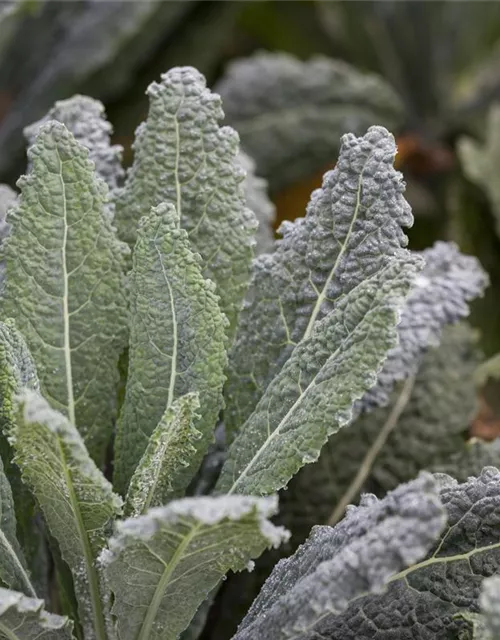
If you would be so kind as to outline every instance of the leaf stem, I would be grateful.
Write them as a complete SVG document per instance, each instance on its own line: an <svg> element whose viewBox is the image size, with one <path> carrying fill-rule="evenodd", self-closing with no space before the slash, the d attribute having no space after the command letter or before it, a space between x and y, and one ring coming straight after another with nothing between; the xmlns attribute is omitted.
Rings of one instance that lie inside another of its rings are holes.
<svg viewBox="0 0 500 640"><path fill-rule="evenodd" d="M342 517L346 508L355 498L359 493L369 474L378 455L385 444L389 436L396 426L399 419L407 404L411 397L415 382L415 374L406 380L401 390L401 392L394 406L385 423L379 432L375 440L366 454L360 466L356 475L342 496L328 520L327 524L334 527Z"/></svg>

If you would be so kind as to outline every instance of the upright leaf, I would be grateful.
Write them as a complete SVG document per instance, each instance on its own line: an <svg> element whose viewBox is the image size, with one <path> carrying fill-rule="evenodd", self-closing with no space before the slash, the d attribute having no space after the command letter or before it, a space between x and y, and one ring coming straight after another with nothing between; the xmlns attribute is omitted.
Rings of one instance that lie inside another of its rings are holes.
<svg viewBox="0 0 500 640"><path fill-rule="evenodd" d="M147 92L150 99L148 119L138 128L134 145L134 162L116 206L116 217L120 237L132 245L136 240L138 219L148 214L151 208L165 202L174 205L180 217L179 225L187 231L194 250L201 254L203 275L215 282L221 301L221 308L230 321L229 335L233 335L237 318L249 279L256 225L255 216L246 208L243 184L244 174L237 162L238 136L231 128L218 126L223 116L220 98L207 89L204 77L192 67L180 67L171 70L162 76L162 83L152 83Z"/></svg>
<svg viewBox="0 0 500 640"><path fill-rule="evenodd" d="M277 546L287 538L287 532L271 524L268 518L277 512L277 498L261 499L241 496L225 497L190 498L172 502L167 506L150 510L147 515L117 523L117 532L109 543L109 551L103 552L102 562L114 596L113 614L116 618L116 630L121 640L175 640L187 626L198 608L210 591L229 570L240 571L248 567L252 558L258 557L266 547Z"/></svg>
<svg viewBox="0 0 500 640"><path fill-rule="evenodd" d="M315 173L334 161L338 151L340 135L347 130L359 135L375 122L391 127L395 126L401 118L401 102L390 86L377 76L364 74L342 61L319 57L306 61L301 61L286 53L259 52L251 57L232 62L221 81L214 88L221 95L228 123L236 129L241 138L243 147L257 163L258 173L269 180L273 191L277 190Z"/></svg>
<svg viewBox="0 0 500 640"><path fill-rule="evenodd" d="M18 590L30 596L37 597L27 572L25 560L16 536L16 520L14 510L14 504L11 489L3 468L3 465L0 459L0 583L10 588Z"/></svg>
<svg viewBox="0 0 500 640"><path fill-rule="evenodd" d="M30 147L35 141L41 126L53 120L61 122L74 136L77 141L89 150L89 159L94 162L97 175L104 180L112 195L121 183L124 173L121 163L123 148L119 145L112 145L110 138L113 128L106 118L103 103L87 96L77 95L69 99L57 101L44 118L25 128L24 133Z"/></svg>
<svg viewBox="0 0 500 640"><path fill-rule="evenodd" d="M314 627L314 634L326 640L357 640L368 637L384 637L389 629L394 638L416 637L426 640L441 638L458 638L465 624L458 614L464 612L477 613L480 589L483 578L499 572L500 568L500 471L487 466L478 478L471 478L461 485L448 476L437 474L436 479L440 486L440 499L447 511L448 522L437 544L426 558L392 576L385 593L364 596L351 603L344 613L326 617ZM297 640L309 640L312 635L293 636Z"/></svg>
<svg viewBox="0 0 500 640"><path fill-rule="evenodd" d="M0 635L9 640L73 640L73 623L67 618L45 612L43 600L27 597L20 593L0 588Z"/></svg>
<svg viewBox="0 0 500 640"><path fill-rule="evenodd" d="M320 637L315 635L313 629L325 617L341 614L353 603L369 594L383 592L391 577L424 557L438 538L446 522L445 512L439 501L437 487L430 474L422 474L417 480L399 487L379 502L373 495L365 495L359 508L352 507L345 520L334 529L327 527L315 527L306 543L291 557L278 563L235 635L233 640L278 640Z"/></svg>
<svg viewBox="0 0 500 640"><path fill-rule="evenodd" d="M25 391L20 398L16 421L10 438L15 451L15 463L20 467L23 479L32 490L41 508L50 531L59 544L61 555L72 571L81 620L87 639L106 640L104 604L106 600L100 581L96 564L96 557L105 544L112 521L121 513L121 501L89 456L82 439L74 426L63 415L49 407L48 403L35 392Z"/></svg>
<svg viewBox="0 0 500 640"><path fill-rule="evenodd" d="M189 393L175 401L165 412L161 418L150 439L146 449L132 477L128 491L125 507L125 514L133 516L143 515L149 508L164 505L170 500L181 497L183 492L192 477L189 471L190 462L196 454L196 442L201 435L194 426L195 419L200 416L196 413L199 408L198 393Z"/></svg>
<svg viewBox="0 0 500 640"><path fill-rule="evenodd" d="M231 447L217 487L222 492L267 494L282 488L303 465L316 461L327 438L349 423L353 416L353 406L376 381L378 372L389 350L396 344L399 313L414 276L416 263L406 256L395 260L392 264L361 283L338 301L335 309L315 324L310 337L303 339L295 349L290 358L269 386L253 413L242 427Z"/></svg>
<svg viewBox="0 0 500 640"><path fill-rule="evenodd" d="M154 209L141 222L133 258L133 267L130 277L130 349L128 378L125 398L119 420L115 454L116 466L115 486L125 495L129 481L147 446L149 438L162 417L175 400L189 392L197 392L202 409L200 418L195 421L195 428L202 433L190 462L191 475L195 473L213 437L215 423L222 404L222 388L225 379L224 370L226 364L225 333L226 321L219 308L214 285L203 278L199 257L191 249L186 231L178 227L178 215L172 205L164 204Z"/></svg>
<svg viewBox="0 0 500 640"><path fill-rule="evenodd" d="M337 167L324 175L323 187L313 193L304 219L282 225L283 240L277 241L275 252L261 256L255 261L251 286L241 315L237 337L230 358L229 378L226 391L227 407L224 417L227 431L231 437L251 414L257 402L302 338L310 336L316 321L325 316L343 296L352 290L367 278L380 272L395 256L408 254L403 248L408 242L400 226L411 226L413 220L410 208L403 196L404 186L401 175L392 168L396 150L393 136L382 127L371 127L364 137L357 138L350 134L344 135Z"/></svg>
<svg viewBox="0 0 500 640"><path fill-rule="evenodd" d="M35 145L28 151L33 170L18 181L21 191L19 203L8 216L12 229L6 245L7 278L4 309L6 314L12 316L24 336L37 365L42 391L54 407L66 414L71 422L77 426L94 458L101 462L111 433L115 404L115 390L118 378L117 362L126 334L126 305L123 287L123 246L118 241L104 211L107 189L104 183L96 177L86 148L79 144L61 123L51 122L41 127Z"/></svg>

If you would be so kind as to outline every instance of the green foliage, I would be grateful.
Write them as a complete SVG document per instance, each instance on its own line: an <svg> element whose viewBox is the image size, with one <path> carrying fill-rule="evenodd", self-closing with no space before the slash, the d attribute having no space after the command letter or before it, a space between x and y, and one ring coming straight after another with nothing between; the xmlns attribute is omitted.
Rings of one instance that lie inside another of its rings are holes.
<svg viewBox="0 0 500 640"><path fill-rule="evenodd" d="M274 212L259 174L266 148L291 161L292 176L307 149L321 163L338 143L340 125L356 103L351 125L357 130L378 113L397 114L399 107L381 81L324 60L307 63L263 56L261 80L280 90L279 100L300 94L295 139L279 132L291 123L278 114L273 135L254 136L256 165L239 150L237 132L224 125L220 97L210 92L202 75L193 68L177 66L148 88L151 110L135 136L133 164L124 180L120 148L110 143L111 127L99 102L81 95L59 103L25 132L30 144L28 174L19 180L20 196L8 191L1 214L5 279L0 326L0 445L6 473L0 470L0 635L12 640L69 640L74 632L79 640L167 640L198 637L213 601L220 610L219 585L229 571L263 582L261 569L249 574L260 554L287 542L291 534L279 524L277 490L288 488L281 516L295 535L287 551L319 524L296 554L278 564L237 631L235 639L361 638L386 620L403 634L412 630L398 612L409 609L425 640L461 631L478 608L479 583L500 567L500 475L489 465L498 448L486 445L468 461L462 433L474 402L472 381L477 355L469 327L447 327L468 315L469 302L483 292L487 278L476 260L462 255L454 245L440 242L420 255L408 250L404 230L413 220L401 175L394 170L395 140L387 130L377 125L360 137L344 135L337 165L313 194L305 218L281 226L282 238L274 244L270 226ZM318 503L333 491L357 499L364 482L348 494L359 460L375 450L365 481L387 497L364 496L333 529L300 488L308 474L344 468L348 480L312 487ZM47 605L73 619L45 612L35 573L29 524L36 503L55 563ZM448 465L453 459L458 477L471 467L477 477L460 484L442 474L419 473L421 468ZM263 93L242 100L262 116ZM157 6L126 11L130 15L160 15ZM322 145L318 132L331 123ZM239 114L228 96L228 113ZM125 396L118 400L120 373ZM483 597L484 620L491 601ZM329 82L331 94L319 96Z"/></svg>

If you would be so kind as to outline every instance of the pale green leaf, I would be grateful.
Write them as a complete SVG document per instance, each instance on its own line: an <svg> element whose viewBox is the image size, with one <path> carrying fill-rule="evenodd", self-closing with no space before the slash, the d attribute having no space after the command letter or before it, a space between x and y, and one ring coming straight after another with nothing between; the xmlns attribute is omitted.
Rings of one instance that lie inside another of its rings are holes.
<svg viewBox="0 0 500 640"><path fill-rule="evenodd" d="M251 57L234 61L229 66L225 75L214 88L222 96L227 122L239 132L244 150L256 161L258 173L269 180L274 192L303 178L311 176L335 162L341 135L347 130L359 135L375 122L392 128L401 118L401 102L390 86L377 76L365 74L342 61L319 57L304 62L287 53L258 52Z"/></svg>
<svg viewBox="0 0 500 640"><path fill-rule="evenodd" d="M237 163L238 136L231 128L218 126L223 116L220 98L207 89L204 77L192 67L177 67L163 75L160 83L152 83L147 92L150 99L148 119L138 128L134 145L134 164L129 172L125 186L116 203L116 219L120 237L130 244L135 243L138 221L154 207L162 203L173 203L180 217L180 226L188 232L193 249L201 255L203 274L215 282L221 301L221 308L230 321L229 335L234 335L237 318L249 279L256 226L255 216L246 208L243 182L244 173Z"/></svg>
<svg viewBox="0 0 500 640"><path fill-rule="evenodd" d="M357 138L350 134L345 135L336 168L324 176L322 188L313 192L305 218L280 226L284 238L276 242L275 252L259 256L254 263L253 277L240 319L238 333L230 358L229 378L226 390L225 426L230 439L251 414L260 398L302 338L310 336L315 323L332 310L341 298L367 278L383 270L395 255L407 256L407 239L401 228L413 224L411 210L403 195L404 187L402 176L392 168L397 148L393 136L382 127L371 127L364 137Z"/></svg>
<svg viewBox="0 0 500 640"><path fill-rule="evenodd" d="M278 563L234 636L234 640L286 640L325 637L315 635L313 629L324 618L341 614L360 598L384 591L391 578L424 557L436 542L446 523L446 514L438 498L439 492L431 474L423 474L415 480L399 487L380 501L372 495L366 495L360 507L351 508L345 520L336 527L314 527L309 538L292 557Z"/></svg>
<svg viewBox="0 0 500 640"><path fill-rule="evenodd" d="M195 421L195 427L202 435L196 443L196 452L190 459L191 475L195 473L213 438L215 424L222 405L222 388L225 380L224 369L226 364L225 339L226 320L220 310L214 284L203 277L199 257L191 248L187 233L178 226L178 215L172 205L162 204L142 219L133 258L133 267L130 277L130 341L129 370L124 404L119 418L115 458L115 486L125 495L129 481L147 446L150 437L161 418L175 400L190 392L197 392L202 409L200 418Z"/></svg>
<svg viewBox="0 0 500 640"><path fill-rule="evenodd" d="M113 614L116 618L117 633L121 640L175 640L187 626L198 608L211 590L229 570L240 571L248 567L251 559L259 556L266 547L277 546L288 537L284 529L273 526L268 518L277 512L277 501L276 497L264 499L242 496L191 498L172 502L168 506L151 509L147 515L117 523L117 533L109 541L109 551L103 552L101 560L114 596Z"/></svg>
<svg viewBox="0 0 500 640"><path fill-rule="evenodd" d="M7 640L72 640L73 623L66 618L46 612L43 601L25 596L20 593L0 588L0 635Z"/></svg>
<svg viewBox="0 0 500 640"><path fill-rule="evenodd" d="M26 340L37 366L43 395L76 425L95 459L101 461L110 437L115 406L115 392L118 379L117 362L126 337L126 307L122 271L124 264L123 247L116 238L104 209L107 193L105 183L96 177L86 148L79 144L62 123L52 122L41 127L36 142L29 152L32 168L31 172L19 180L21 191L18 205L8 215L12 229L5 248L7 267L5 313L13 317Z"/></svg>
<svg viewBox="0 0 500 640"><path fill-rule="evenodd" d="M12 589L18 590L29 596L37 597L27 572L25 560L16 536L16 521L14 509L14 505L11 488L5 475L2 463L0 459L0 583Z"/></svg>
<svg viewBox="0 0 500 640"><path fill-rule="evenodd" d="M40 506L51 533L57 541L63 558L72 571L81 620L87 639L106 640L104 603L105 598L96 566L96 557L104 546L113 521L121 512L121 499L113 493L112 488L90 458L79 433L66 417L51 408L43 398L34 392L26 390L20 397L15 426L12 431L11 440L15 453L14 461L21 469L23 481L30 487Z"/></svg>
<svg viewBox="0 0 500 640"><path fill-rule="evenodd" d="M190 462L196 453L196 442L202 434L193 427L198 414L199 404L198 393L189 393L173 402L161 418L150 439L146 449L132 477L128 491L125 506L125 514L132 516L142 515L151 507L161 506L173 499L181 497L191 478L189 471Z"/></svg>
<svg viewBox="0 0 500 640"><path fill-rule="evenodd" d="M316 461L327 438L349 423L353 416L353 406L374 383L388 352L396 344L399 313L414 277L416 263L405 255L364 281L339 300L332 311L316 323L310 336L299 343L282 369L269 386L253 413L242 427L231 447L217 487L222 492L267 494L284 487L295 473L304 465Z"/></svg>

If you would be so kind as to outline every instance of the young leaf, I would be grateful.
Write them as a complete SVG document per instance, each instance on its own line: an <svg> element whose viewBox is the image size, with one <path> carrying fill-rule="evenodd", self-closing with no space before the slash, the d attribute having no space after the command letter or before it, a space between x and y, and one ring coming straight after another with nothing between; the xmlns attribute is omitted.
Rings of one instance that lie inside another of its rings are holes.
<svg viewBox="0 0 500 640"><path fill-rule="evenodd" d="M237 157L237 161L246 172L244 184L247 207L255 214L258 223L258 227L256 235L256 254L266 253L271 251L274 246L274 237L273 224L275 220L275 207L268 195L267 190L267 181L256 174L255 162L245 153L240 151Z"/></svg>
<svg viewBox="0 0 500 640"><path fill-rule="evenodd" d="M20 593L0 588L0 635L9 640L73 640L73 623L66 618L46 612L43 601L25 596Z"/></svg>
<svg viewBox="0 0 500 640"><path fill-rule="evenodd" d="M11 489L3 468L3 465L0 459L0 583L12 589L16 589L24 593L29 596L37 597L27 572L25 560L16 537L16 522L14 510L14 504Z"/></svg>
<svg viewBox="0 0 500 640"><path fill-rule="evenodd" d="M8 214L12 229L5 248L7 271L5 313L12 316L24 336L37 365L42 391L54 407L66 414L71 422L77 426L94 458L101 462L111 433L117 380L117 361L126 336L126 303L123 288L123 246L118 241L104 211L107 189L104 183L95 176L87 151L61 123L51 122L41 127L35 145L28 151L33 171L19 180L21 194L18 205Z"/></svg>
<svg viewBox="0 0 500 640"><path fill-rule="evenodd" d="M227 408L223 417L230 440L253 411L257 402L302 338L310 336L316 321L326 315L343 296L369 277L378 273L396 256L409 254L403 248L408 242L400 226L411 226L413 220L410 207L403 197L404 185L401 174L392 169L396 148L393 136L382 127L371 127L364 137L357 138L350 134L344 135L337 167L325 174L322 188L313 192L305 218L292 223L284 223L280 229L284 239L277 241L274 253L260 256L254 263L252 283L240 319L238 334L230 358L229 378L226 390Z"/></svg>
<svg viewBox="0 0 500 640"><path fill-rule="evenodd" d="M222 80L214 88L221 95L228 123L238 131L244 148L257 163L258 174L269 179L273 192L301 179L312 175L334 161L338 151L340 135L347 130L359 135L374 122L393 127L401 118L401 103L393 90L380 77L360 73L357 69L341 61L320 57L303 62L286 53L260 52L251 57L232 62Z"/></svg>
<svg viewBox="0 0 500 640"><path fill-rule="evenodd" d="M111 145L110 136L112 132L112 126L106 119L104 106L101 102L87 96L76 95L69 99L56 102L45 117L24 129L24 134L30 146L34 144L41 126L53 120L60 122L65 125L79 143L86 147L89 151L89 159L94 162L97 175L106 182L111 193L115 192L124 177L124 171L121 165L123 148L119 145Z"/></svg>
<svg viewBox="0 0 500 640"><path fill-rule="evenodd" d="M117 523L117 533L109 541L109 551L103 552L101 560L114 596L113 614L116 618L117 633L121 640L175 640L187 626L198 608L210 591L229 570L240 571L247 568L252 558L258 557L266 547L277 546L287 538L287 532L271 524L268 518L277 512L277 501L276 497L264 499L240 496L215 498L190 498L172 502L167 506L150 510L147 515Z"/></svg>
<svg viewBox="0 0 500 640"><path fill-rule="evenodd" d="M203 278L199 257L191 249L186 231L178 227L178 215L172 205L163 204L151 211L150 215L142 219L135 248L129 286L131 303L129 370L124 404L119 418L115 458L115 485L124 495L130 479L148 444L148 440L162 417L175 400L189 392L197 392L202 410L200 419L196 419L195 426L202 436L196 443L196 453L191 456L190 463L191 476L195 473L213 437L214 426L222 404L222 391L226 361L225 342L226 321L218 306L218 300L212 283Z"/></svg>
<svg viewBox="0 0 500 640"><path fill-rule="evenodd" d="M153 433L131 480L125 505L125 514L131 516L143 515L150 507L165 505L170 500L181 497L191 478L191 474L186 472L196 452L195 444L202 434L194 428L195 419L200 417L196 412L200 407L197 393L189 393L175 401L164 413Z"/></svg>
<svg viewBox="0 0 500 640"><path fill-rule="evenodd" d="M396 344L398 315L415 274L415 263L405 256L394 260L392 264L364 281L337 302L335 309L315 324L311 336L302 340L277 376L268 387L264 395L232 444L217 487L221 492L266 494L271 493L285 486L293 475L305 464L315 462L326 439L352 420L353 405L375 382L388 351Z"/></svg>
<svg viewBox="0 0 500 640"><path fill-rule="evenodd" d="M116 218L120 237L130 244L135 242L138 221L153 207L166 202L174 205L180 218L179 225L187 231L194 250L201 254L203 274L215 282L221 301L221 308L230 321L229 336L233 336L237 318L249 279L256 226L255 215L246 207L243 184L244 174L237 162L238 136L232 129L218 125L223 116L220 98L207 89L204 77L192 67L180 67L162 75L162 83L152 83L147 92L150 99L150 108L147 120L138 128L134 145L135 157L124 188L116 203Z"/></svg>
<svg viewBox="0 0 500 640"><path fill-rule="evenodd" d="M313 628L315 633L326 640L358 640L365 637L384 637L389 629L394 638L417 637L423 640L434 640L438 638L456 638L464 624L456 615L465 611L476 612L482 579L500 571L500 471L487 466L478 478L471 478L465 483L459 484L447 475L435 475L440 487L440 499L447 511L448 522L438 543L428 557L391 577L387 591L380 595L365 596L352 603L342 615L327 617ZM296 639L308 637L299 635Z"/></svg>
<svg viewBox="0 0 500 640"><path fill-rule="evenodd" d="M35 392L27 390L20 396L16 422L11 435L11 440L15 453L14 461L21 469L23 481L31 488L41 508L50 531L59 544L61 555L72 571L81 620L86 636L98 640L106 640L104 600L96 565L97 555L104 546L112 522L121 512L121 499L113 493L112 488L92 461L76 428L63 415L49 407L48 403Z"/></svg>
<svg viewBox="0 0 500 640"><path fill-rule="evenodd" d="M359 508L352 507L345 520L333 529L329 527L315 527L306 543L291 557L278 563L235 635L234 640L287 640L328 636L315 636L313 629L325 617L341 614L353 603L371 593L379 593L384 590L391 577L424 557L438 538L445 525L446 519L444 510L438 499L438 489L430 474L423 474L414 481L399 487L379 502L374 495L365 495Z"/></svg>

